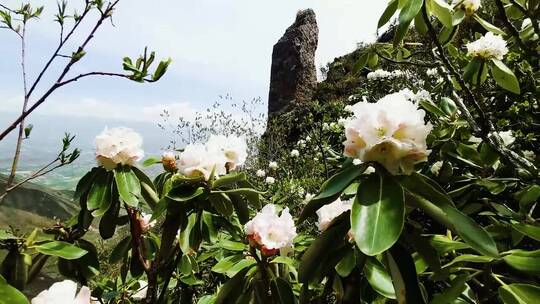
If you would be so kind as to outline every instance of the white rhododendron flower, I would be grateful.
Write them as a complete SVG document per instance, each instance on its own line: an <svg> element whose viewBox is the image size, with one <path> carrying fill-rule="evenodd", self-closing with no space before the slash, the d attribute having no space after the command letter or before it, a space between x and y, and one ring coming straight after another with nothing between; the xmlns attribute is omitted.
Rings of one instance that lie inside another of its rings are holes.
<svg viewBox="0 0 540 304"><path fill-rule="evenodd" d="M274 184L275 182L275 178L270 176L268 176L267 178L266 176L265 182L270 185Z"/></svg>
<svg viewBox="0 0 540 304"><path fill-rule="evenodd" d="M91 304L91 293L89 287L83 286L77 295L77 283L70 280L66 280L52 284L50 288L41 292L35 297L31 301L32 304Z"/></svg>
<svg viewBox="0 0 540 304"><path fill-rule="evenodd" d="M346 156L357 158L364 162L375 161L381 164L392 174L398 174L400 170L405 174L411 174L415 164L426 160L429 153L426 143L426 138L432 129L432 125L424 122L425 111L418 108L417 104L398 92L386 96L375 103L360 102L348 108L355 114L345 123L345 132L346 138L344 152Z"/></svg>
<svg viewBox="0 0 540 304"><path fill-rule="evenodd" d="M179 157L179 171L186 176L191 177L203 176L205 180L209 179L213 170L216 176L226 174L226 170L225 165L227 160L222 153L215 153L208 151L205 145L201 144L193 144L186 146L186 147Z"/></svg>
<svg viewBox="0 0 540 304"><path fill-rule="evenodd" d="M515 140L515 138L513 135L511 130L507 130L509 131L504 131L498 132L498 134L501 138L503 142L504 145L507 146L511 145Z"/></svg>
<svg viewBox="0 0 540 304"><path fill-rule="evenodd" d="M298 157L300 154L298 150L294 149L290 152L291 157Z"/></svg>
<svg viewBox="0 0 540 304"><path fill-rule="evenodd" d="M439 173L442 167L443 163L443 161L437 161L431 166L430 170L433 175L437 176Z"/></svg>
<svg viewBox="0 0 540 304"><path fill-rule="evenodd" d="M156 220L151 221L152 215L153 214L147 214L143 212L141 212L141 215L139 219L139 223L141 227L142 232L145 233L155 226L156 224Z"/></svg>
<svg viewBox="0 0 540 304"><path fill-rule="evenodd" d="M266 172L263 170L260 169L256 171L256 176L259 177L264 177L266 176Z"/></svg>
<svg viewBox="0 0 540 304"><path fill-rule="evenodd" d="M373 167L369 166L368 166L364 172L364 174L370 174L375 173L375 169Z"/></svg>
<svg viewBox="0 0 540 304"><path fill-rule="evenodd" d="M273 161L270 161L268 166L269 166L270 169L277 169L278 167L278 166L277 162Z"/></svg>
<svg viewBox="0 0 540 304"><path fill-rule="evenodd" d="M479 9L481 5L481 0L454 0L452 4L454 5L458 5L458 7L464 11L467 15L471 15Z"/></svg>
<svg viewBox="0 0 540 304"><path fill-rule="evenodd" d="M226 163L229 170L234 170L238 166L240 166L244 164L247 157L247 146L246 142L244 138L232 135L227 137L223 135L211 135L206 145L208 150L216 154L220 153L224 155L226 159Z"/></svg>
<svg viewBox="0 0 540 304"><path fill-rule="evenodd" d="M118 164L123 165L133 165L144 156L144 152L142 149L143 140L140 134L129 128L121 127L116 128L107 128L95 138L96 158L100 166L102 166L108 170L114 169Z"/></svg>
<svg viewBox="0 0 540 304"><path fill-rule="evenodd" d="M508 53L508 49L506 45L506 41L499 35L495 35L491 32L489 32L484 36L475 41L471 42L466 45L468 51L468 55L474 57L480 57L487 60L491 59L495 59L502 60L504 56Z"/></svg>
<svg viewBox="0 0 540 304"><path fill-rule="evenodd" d="M354 164L352 165L359 165L363 163L363 161L357 158L355 158L352 163Z"/></svg>
<svg viewBox="0 0 540 304"><path fill-rule="evenodd" d="M266 255L271 255L276 253L280 250L291 248L293 245L293 240L297 234L294 222L288 208L283 209L280 216L274 204L267 204L263 208L255 217L245 224L245 230L251 245L260 248L261 252Z"/></svg>
<svg viewBox="0 0 540 304"><path fill-rule="evenodd" d="M161 161L163 166L166 171L175 171L177 168L176 162L176 158L174 152L166 151L168 152L164 152L162 155Z"/></svg>
<svg viewBox="0 0 540 304"><path fill-rule="evenodd" d="M332 203L325 205L317 210L318 222L318 227L320 231L326 230L333 219L337 217L343 213L351 209L352 205L352 201L343 201L339 198Z"/></svg>

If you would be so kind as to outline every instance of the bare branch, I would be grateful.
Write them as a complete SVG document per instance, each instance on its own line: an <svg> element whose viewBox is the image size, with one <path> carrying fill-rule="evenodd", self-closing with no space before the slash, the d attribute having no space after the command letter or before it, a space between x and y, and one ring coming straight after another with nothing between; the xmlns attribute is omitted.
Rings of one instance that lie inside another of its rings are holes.
<svg viewBox="0 0 540 304"><path fill-rule="evenodd" d="M77 81L82 78L90 76L104 76L119 77L128 79L132 79L132 76L127 74L116 73L110 72L90 72L88 73L84 73L72 78L59 83L57 83L59 87L68 84L72 82ZM146 78L145 77L144 81L149 82L155 82L155 80Z"/></svg>
<svg viewBox="0 0 540 304"><path fill-rule="evenodd" d="M387 57L383 55L375 50L375 53L381 58L387 61L397 64L401 64L418 66L425 67L435 67L438 65L429 63L414 61L398 61ZM411 54L408 58L409 58L413 55Z"/></svg>

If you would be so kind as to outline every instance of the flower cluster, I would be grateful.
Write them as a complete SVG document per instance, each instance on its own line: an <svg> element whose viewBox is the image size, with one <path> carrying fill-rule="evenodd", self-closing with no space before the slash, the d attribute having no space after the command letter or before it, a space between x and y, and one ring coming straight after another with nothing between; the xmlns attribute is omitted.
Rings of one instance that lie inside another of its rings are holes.
<svg viewBox="0 0 540 304"><path fill-rule="evenodd" d="M467 15L471 15L473 14L480 8L481 4L481 0L454 0L452 4L463 10L466 14Z"/></svg>
<svg viewBox="0 0 540 304"><path fill-rule="evenodd" d="M212 135L206 144L189 144L179 156L179 170L184 176L193 177L203 176L205 180L209 179L212 172L217 176L226 174L228 170L233 170L238 166L244 165L247 155L247 145L244 138L235 136Z"/></svg>
<svg viewBox="0 0 540 304"><path fill-rule="evenodd" d="M506 45L506 41L500 35L496 35L490 32L489 32L484 36L475 41L471 42L466 45L469 56L482 58L486 60L493 59L502 60L504 56L508 53L508 49Z"/></svg>
<svg viewBox="0 0 540 304"><path fill-rule="evenodd" d="M316 212L318 217L318 229L321 231L325 231L334 218L351 209L352 205L352 201L346 200L348 201L343 201L339 198L331 203L323 206Z"/></svg>
<svg viewBox="0 0 540 304"><path fill-rule="evenodd" d="M131 166L145 155L142 149L142 137L132 129L123 127L107 129L107 128L95 138L96 158L99 165L109 170L116 168L118 164Z"/></svg>
<svg viewBox="0 0 540 304"><path fill-rule="evenodd" d="M400 169L405 174L411 174L415 164L426 160L429 153L426 143L426 138L432 129L432 125L424 122L425 112L418 108L417 103L408 98L404 91L387 95L375 103L360 102L346 108L354 114L346 121L345 126L346 141L344 143L344 154L350 157L357 158L364 162L373 161L380 163L392 174L398 174Z"/></svg>
<svg viewBox="0 0 540 304"><path fill-rule="evenodd" d="M91 304L91 293L89 287L83 286L77 295L77 284L70 280L65 280L63 281L52 284L50 288L41 292L35 297L31 301L32 304Z"/></svg>
<svg viewBox="0 0 540 304"><path fill-rule="evenodd" d="M407 76L407 73L400 70L395 70L391 72L385 70L379 69L376 70L367 74L367 79L369 80L386 79L390 79Z"/></svg>
<svg viewBox="0 0 540 304"><path fill-rule="evenodd" d="M245 230L251 245L251 246L259 248L264 255L269 256L275 254L279 251L283 252L289 250L293 245L293 240L297 234L294 222L288 208L283 209L279 216L275 205L269 204L264 206L260 212L255 217L245 224Z"/></svg>

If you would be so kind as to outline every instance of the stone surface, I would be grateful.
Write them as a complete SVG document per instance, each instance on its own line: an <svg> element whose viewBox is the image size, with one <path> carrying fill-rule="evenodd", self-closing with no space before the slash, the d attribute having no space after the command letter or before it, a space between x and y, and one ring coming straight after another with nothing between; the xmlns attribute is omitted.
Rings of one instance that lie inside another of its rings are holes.
<svg viewBox="0 0 540 304"><path fill-rule="evenodd" d="M318 38L318 28L314 11L310 9L298 11L295 22L288 28L278 42L273 46L270 84L268 104L268 117L270 118L275 114L287 111L291 104L300 104L311 100L317 85L317 80L315 62L315 53L317 48Z"/></svg>

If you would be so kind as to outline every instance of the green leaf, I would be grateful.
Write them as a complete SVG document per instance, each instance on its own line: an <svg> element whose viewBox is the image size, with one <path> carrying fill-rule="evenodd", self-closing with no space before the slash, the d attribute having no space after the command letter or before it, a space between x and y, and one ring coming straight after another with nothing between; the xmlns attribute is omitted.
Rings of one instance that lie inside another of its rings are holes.
<svg viewBox="0 0 540 304"><path fill-rule="evenodd" d="M369 283L374 290L381 295L387 298L396 299L394 288L392 281L390 276L382 264L376 259L372 257L368 257L364 265L364 274Z"/></svg>
<svg viewBox="0 0 540 304"><path fill-rule="evenodd" d="M87 203L87 207L89 211L97 210L93 214L93 216L101 216L107 211L110 206L111 202L111 179L112 175L105 171L101 171L96 177L88 195Z"/></svg>
<svg viewBox="0 0 540 304"><path fill-rule="evenodd" d="M515 194L515 198L519 201L519 204L521 209L525 209L531 204L536 201L540 198L540 186L536 184L533 184L521 190Z"/></svg>
<svg viewBox="0 0 540 304"><path fill-rule="evenodd" d="M517 224L512 224L512 227L516 230L525 235L537 241L540 241L540 227L533 225L522 223L515 223Z"/></svg>
<svg viewBox="0 0 540 304"><path fill-rule="evenodd" d="M499 296L501 297L505 304L533 304L538 303L538 299L540 299L540 287L532 285L526 284L517 283L499 287Z"/></svg>
<svg viewBox="0 0 540 304"><path fill-rule="evenodd" d="M155 71L152 77L153 82L154 81L157 81L164 75L168 68L168 67L172 61L172 60L170 57L169 59L161 61Z"/></svg>
<svg viewBox="0 0 540 304"><path fill-rule="evenodd" d="M67 260L71 260L80 258L85 255L87 251L72 244L61 241L49 241L32 247L35 249L35 250L43 254L48 255L55 256L63 258Z"/></svg>
<svg viewBox="0 0 540 304"><path fill-rule="evenodd" d="M143 167L147 167L152 165L154 164L161 163L161 158L153 156L154 157L149 157L143 161Z"/></svg>
<svg viewBox="0 0 540 304"><path fill-rule="evenodd" d="M213 182L212 187L214 189L229 185L234 184L240 181L246 180L246 175L244 172L240 173L235 172L223 176Z"/></svg>
<svg viewBox="0 0 540 304"><path fill-rule="evenodd" d="M399 20L398 26L394 35L394 46L396 46L402 41L406 34L409 28L410 24L419 12L423 4L424 0L408 0L400 12L398 20Z"/></svg>
<svg viewBox="0 0 540 304"><path fill-rule="evenodd" d="M431 11L435 16L445 27L450 28L453 26L452 13L452 8L446 1L442 0L431 0Z"/></svg>
<svg viewBox="0 0 540 304"><path fill-rule="evenodd" d="M490 66L493 77L499 86L507 90L516 94L520 94L520 86L518 81L516 77L512 71L500 60L493 59L490 61L494 64Z"/></svg>
<svg viewBox="0 0 540 304"><path fill-rule="evenodd" d="M168 198L174 201L181 202L186 202L191 200L203 194L205 189L203 187L191 188L193 187L188 187L188 189L178 187L173 189L167 194L167 198Z"/></svg>
<svg viewBox="0 0 540 304"><path fill-rule="evenodd" d="M118 200L118 194L115 192L113 192L113 197L116 197L116 200L112 202L111 206L109 208L105 213L101 219L99 225L99 230L100 234L103 239L108 239L112 237L116 231L116 227L119 213L120 209L120 203Z"/></svg>
<svg viewBox="0 0 540 304"><path fill-rule="evenodd" d="M447 194L441 192L438 185L433 181L425 176L414 172L412 175L404 177L400 180L401 185L408 191L413 194L417 195L425 200L420 199L417 203L421 204L421 207L431 216L459 234L461 238L481 254L492 257L498 257L498 250L495 242L486 231L486 230L453 206L453 203Z"/></svg>
<svg viewBox="0 0 540 304"><path fill-rule="evenodd" d="M459 275L450 282L450 286L440 293L435 294L429 304L454 304L456 299L465 291L466 287L466 283L469 277L468 275Z"/></svg>
<svg viewBox="0 0 540 304"><path fill-rule="evenodd" d="M504 261L510 266L515 269L522 272L537 276L540 275L540 250L528 251L522 250L516 249L518 250L512 250L504 253L510 253L503 257Z"/></svg>
<svg viewBox="0 0 540 304"><path fill-rule="evenodd" d="M136 175L131 169L130 167L125 166L116 169L114 174L117 187L120 198L128 205L136 208L139 202L139 198L138 198L141 194L141 188L139 180Z"/></svg>
<svg viewBox="0 0 540 304"><path fill-rule="evenodd" d="M379 56L375 53L369 53L367 65L372 69L375 69L377 66L379 60Z"/></svg>
<svg viewBox="0 0 540 304"><path fill-rule="evenodd" d="M136 167L130 167L135 174L139 180L141 187L141 194L144 199L152 210L154 210L156 206L159 201L159 196L157 192L157 189L152 181L143 171Z"/></svg>
<svg viewBox="0 0 540 304"><path fill-rule="evenodd" d="M474 18L480 25L486 29L486 30L498 35L506 35L506 33L499 28L483 19L477 14L474 14Z"/></svg>
<svg viewBox="0 0 540 304"><path fill-rule="evenodd" d="M414 261L410 254L398 243L393 246L386 255L386 257L396 296L398 303L418 303L420 304L425 303L421 294L419 283Z"/></svg>
<svg viewBox="0 0 540 304"><path fill-rule="evenodd" d="M271 281L271 289L273 298L276 300L276 303L285 304L295 304L295 297L292 289L290 284L281 278L277 277Z"/></svg>
<svg viewBox="0 0 540 304"><path fill-rule="evenodd" d="M471 248L468 244L452 240L445 236L441 235L435 235L431 238L430 242L433 247L438 251L440 255L444 255L446 253L451 251Z"/></svg>
<svg viewBox="0 0 540 304"><path fill-rule="evenodd" d="M479 57L474 57L466 66L464 70L463 76L464 80L475 83L474 82L473 80L477 78L478 73L479 73L482 66L482 61Z"/></svg>
<svg viewBox="0 0 540 304"><path fill-rule="evenodd" d="M394 181L392 177L373 174L360 184L357 195L352 206L351 217L351 227L356 243L361 251L365 254L371 256L378 254L388 249L396 242L400 235L403 228L405 211L403 190L399 184Z"/></svg>
<svg viewBox="0 0 540 304"><path fill-rule="evenodd" d="M460 262L481 263L487 263L493 261L494 258L485 256L481 256L469 254L461 254L463 255L459 255L450 262L443 267L447 268Z"/></svg>
<svg viewBox="0 0 540 304"><path fill-rule="evenodd" d="M368 52L364 52L355 63L352 69L352 73L355 74L356 74L359 72L367 65L369 54Z"/></svg>
<svg viewBox="0 0 540 304"><path fill-rule="evenodd" d="M451 99L447 97L442 97L440 102L440 106L443 111L447 114L449 115L453 115L456 113L457 109L457 107L454 101Z"/></svg>
<svg viewBox="0 0 540 304"><path fill-rule="evenodd" d="M219 242L219 246L225 249L233 251L243 251L247 249L246 246L246 244L229 240L221 240L223 241Z"/></svg>
<svg viewBox="0 0 540 304"><path fill-rule="evenodd" d="M234 206L231 200L226 194L222 193L217 193L215 194L209 194L208 198L212 206L218 213L226 217L230 217L233 213L234 209Z"/></svg>
<svg viewBox="0 0 540 304"><path fill-rule="evenodd" d="M30 135L33 128L33 124L28 124L24 129L24 134L25 138L28 138Z"/></svg>
<svg viewBox="0 0 540 304"><path fill-rule="evenodd" d="M336 271L340 276L345 277L349 276L353 270L356 265L356 259L355 255L354 250L349 250L345 256L335 267Z"/></svg>
<svg viewBox="0 0 540 304"><path fill-rule="evenodd" d="M122 260L127 254L128 252L131 248L131 244L132 240L131 236L127 236L118 243L114 249L113 249L109 258L109 263L113 264L118 262Z"/></svg>
<svg viewBox="0 0 540 304"><path fill-rule="evenodd" d="M96 176L101 172L106 170L98 167L94 167L81 178L77 184L76 189L74 195L74 199L76 200L80 198L83 194L90 190Z"/></svg>
<svg viewBox="0 0 540 304"><path fill-rule="evenodd" d="M419 102L422 107L429 112L437 116L438 117L443 117L447 116L446 113L435 105L430 102L425 100L422 100Z"/></svg>
<svg viewBox="0 0 540 304"><path fill-rule="evenodd" d="M218 273L225 273L237 263L244 259L244 256L241 254L237 254L229 256L228 256L222 259L216 264L212 267L211 271Z"/></svg>
<svg viewBox="0 0 540 304"><path fill-rule="evenodd" d="M427 32L428 34L428 29L427 24L426 24L422 15L423 14L417 14L417 15L414 19L414 26L417 32L418 31L421 35L425 35Z"/></svg>
<svg viewBox="0 0 540 304"><path fill-rule="evenodd" d="M395 13L398 7L398 0L393 0L388 3L388 5L383 13L379 19L378 22L377 28L379 28L385 25Z"/></svg>
<svg viewBox="0 0 540 304"><path fill-rule="evenodd" d="M0 304L29 304L29 302L25 295L14 287L8 284L4 277L0 275Z"/></svg>
<svg viewBox="0 0 540 304"><path fill-rule="evenodd" d="M369 164L365 163L358 166L350 165L339 172L323 183L320 192L316 197L309 201L302 211L297 222L299 223L303 222L307 218L312 215L323 206L334 201L334 200L338 198L342 191L345 189L363 173Z"/></svg>
<svg viewBox="0 0 540 304"><path fill-rule="evenodd" d="M240 296L244 290L244 284L246 279L246 275L248 271L251 267L246 267L240 271L233 277L223 284L219 290L218 295L215 302L217 304L221 304L236 303L236 299Z"/></svg>
<svg viewBox="0 0 540 304"><path fill-rule="evenodd" d="M343 244L345 243L344 239L349 229L348 221L344 218L348 215L348 211L335 219L338 223L329 227L314 241L311 244L302 256L298 271L299 277L299 281L303 283L308 283L314 279L321 267L326 266L333 255L342 250Z"/></svg>

